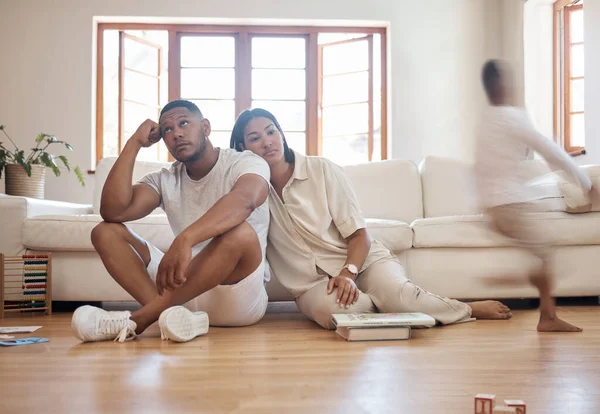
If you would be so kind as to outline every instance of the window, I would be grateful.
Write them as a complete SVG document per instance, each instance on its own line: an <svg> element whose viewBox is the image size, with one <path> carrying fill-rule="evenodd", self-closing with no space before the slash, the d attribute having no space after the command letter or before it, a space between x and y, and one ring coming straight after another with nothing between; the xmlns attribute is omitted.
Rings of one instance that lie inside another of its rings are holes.
<svg viewBox="0 0 600 414"><path fill-rule="evenodd" d="M555 52L556 56L555 61L556 86L555 91L555 125L556 135L560 140L566 151L574 155L585 154L584 72L584 37L583 0L575 1L560 0L555 3Z"/></svg>
<svg viewBox="0 0 600 414"><path fill-rule="evenodd" d="M215 146L228 147L230 136L237 114L248 108L261 107L273 112L280 122L290 147L303 154L326 156L341 165L387 159L386 113L385 28L369 28L214 26L121 24L99 24L98 37L96 159L117 155L140 123L146 118L157 119L161 107L169 101L182 98L195 102L212 125L211 141ZM161 140L160 145L150 147L142 156L149 160L173 160Z"/></svg>

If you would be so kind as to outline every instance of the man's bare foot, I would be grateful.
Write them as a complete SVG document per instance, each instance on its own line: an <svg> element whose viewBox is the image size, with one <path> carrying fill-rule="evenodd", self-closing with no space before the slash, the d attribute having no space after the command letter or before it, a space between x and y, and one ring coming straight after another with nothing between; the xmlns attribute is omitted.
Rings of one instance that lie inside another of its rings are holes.
<svg viewBox="0 0 600 414"><path fill-rule="evenodd" d="M580 332L583 330L562 320L557 317L551 318L541 316L537 328L537 332Z"/></svg>
<svg viewBox="0 0 600 414"><path fill-rule="evenodd" d="M500 302L491 300L485 301L479 301L468 303L472 310L472 314L471 316L477 319L509 319L513 316L509 308Z"/></svg>

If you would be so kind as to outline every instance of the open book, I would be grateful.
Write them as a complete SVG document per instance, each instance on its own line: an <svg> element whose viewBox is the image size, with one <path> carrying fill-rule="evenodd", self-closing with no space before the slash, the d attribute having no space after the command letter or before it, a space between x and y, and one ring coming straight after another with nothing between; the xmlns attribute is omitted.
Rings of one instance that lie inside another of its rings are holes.
<svg viewBox="0 0 600 414"><path fill-rule="evenodd" d="M363 313L361 314L351 313L349 314L332 314L332 321L337 328L342 327L354 328L377 327L400 327L429 328L435 326L435 319L428 315L421 313Z"/></svg>

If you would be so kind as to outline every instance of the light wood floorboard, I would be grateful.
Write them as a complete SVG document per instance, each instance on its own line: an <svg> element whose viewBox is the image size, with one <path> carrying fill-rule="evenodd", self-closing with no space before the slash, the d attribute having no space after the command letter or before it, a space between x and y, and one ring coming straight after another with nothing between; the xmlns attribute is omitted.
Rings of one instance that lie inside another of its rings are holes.
<svg viewBox="0 0 600 414"><path fill-rule="evenodd" d="M498 399L524 399L528 404L528 414L600 413L600 306L568 306L559 309L561 317L584 328L580 334L540 334L535 331L538 310L515 311L511 321L484 321L416 331L410 341L347 343L332 332L318 328L297 313L268 313L263 321L253 327L228 329L211 328L208 335L185 344L162 342L155 326L137 340L122 344L109 342L81 344L70 334L70 313L57 313L51 316L17 315L0 320L0 326L43 325L34 335L49 338L50 343L10 348L0 347L0 413L54 412L59 413L311 413L446 413L469 414L473 412L473 396L478 393L495 393Z"/></svg>

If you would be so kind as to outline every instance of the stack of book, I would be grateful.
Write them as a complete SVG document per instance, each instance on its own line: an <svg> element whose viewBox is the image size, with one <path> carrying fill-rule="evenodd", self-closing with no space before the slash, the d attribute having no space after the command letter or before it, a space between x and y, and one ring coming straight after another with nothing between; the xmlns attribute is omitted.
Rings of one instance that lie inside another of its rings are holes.
<svg viewBox="0 0 600 414"><path fill-rule="evenodd" d="M332 314L332 320L336 328L336 333L348 341L369 341L392 340L407 340L411 338L411 328L429 328L435 326L436 322L431 316L421 313L370 313L368 314Z"/></svg>

